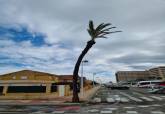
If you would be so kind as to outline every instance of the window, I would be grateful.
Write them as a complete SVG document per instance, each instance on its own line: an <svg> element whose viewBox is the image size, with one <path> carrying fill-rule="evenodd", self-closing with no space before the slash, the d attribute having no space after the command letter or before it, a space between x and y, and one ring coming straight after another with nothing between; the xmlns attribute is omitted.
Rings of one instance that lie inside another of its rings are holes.
<svg viewBox="0 0 165 114"><path fill-rule="evenodd" d="M52 85L51 88L51 92L57 92L57 86L56 85Z"/></svg>
<svg viewBox="0 0 165 114"><path fill-rule="evenodd" d="M16 76L13 76L12 79L16 79Z"/></svg>
<svg viewBox="0 0 165 114"><path fill-rule="evenodd" d="M7 92L10 93L45 93L46 91L46 86L10 86L9 85L8 90Z"/></svg>
<svg viewBox="0 0 165 114"><path fill-rule="evenodd" d="M23 80L26 80L27 78L27 76L21 76L22 81Z"/></svg>

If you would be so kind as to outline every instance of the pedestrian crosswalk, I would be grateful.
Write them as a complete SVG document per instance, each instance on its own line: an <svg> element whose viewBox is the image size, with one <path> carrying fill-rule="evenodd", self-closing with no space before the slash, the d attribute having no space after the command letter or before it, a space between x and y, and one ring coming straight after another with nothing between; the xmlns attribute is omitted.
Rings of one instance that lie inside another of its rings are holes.
<svg viewBox="0 0 165 114"><path fill-rule="evenodd" d="M138 103L142 102L140 103L144 102L148 102L161 101L165 101L165 97L163 96L153 96L155 95L146 96L142 95L144 96L136 96L130 95L127 93L123 92L119 92L119 95L111 95L106 98L106 102L108 103L112 103L119 102L123 103L134 102L140 102ZM103 101L101 97L95 97L92 101L96 103L98 103L105 102L105 100Z"/></svg>

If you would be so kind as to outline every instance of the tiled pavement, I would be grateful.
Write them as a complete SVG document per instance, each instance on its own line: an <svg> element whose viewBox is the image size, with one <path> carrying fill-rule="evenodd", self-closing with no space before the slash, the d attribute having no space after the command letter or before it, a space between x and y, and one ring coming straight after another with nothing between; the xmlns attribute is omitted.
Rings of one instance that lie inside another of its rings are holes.
<svg viewBox="0 0 165 114"><path fill-rule="evenodd" d="M144 94L136 91L124 90L113 90L113 91L106 89L100 89L93 98L89 104L82 105L58 106L50 105L46 106L25 106L19 107L5 106L1 105L0 108L0 114L165 114L165 95L148 94Z"/></svg>
<svg viewBox="0 0 165 114"><path fill-rule="evenodd" d="M33 111L32 109L31 112L27 110L21 109L13 111L11 110L6 111L2 111L2 107L0 110L0 114L165 114L165 108L164 110L165 104L162 105L156 104L153 105L130 105L126 106L122 105L115 106L117 105L105 105L107 106L99 105L90 105L86 107L82 107L76 106L73 107L71 106L63 108L57 108L57 110L56 111L56 107L44 107L46 106L38 107L33 107ZM36 108L38 109L35 109Z"/></svg>

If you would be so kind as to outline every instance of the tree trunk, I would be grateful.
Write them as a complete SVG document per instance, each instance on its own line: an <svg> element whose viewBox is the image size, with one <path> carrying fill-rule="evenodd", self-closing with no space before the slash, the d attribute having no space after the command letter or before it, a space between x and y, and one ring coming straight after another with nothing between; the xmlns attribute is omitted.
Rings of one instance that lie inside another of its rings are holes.
<svg viewBox="0 0 165 114"><path fill-rule="evenodd" d="M95 43L95 41L94 40L90 40L89 42L88 40L86 47L85 48L80 55L75 65L74 71L73 74L73 95L72 102L79 102L78 89L77 84L78 86L77 80L78 82L78 74L80 65L83 59L83 58L89 50Z"/></svg>

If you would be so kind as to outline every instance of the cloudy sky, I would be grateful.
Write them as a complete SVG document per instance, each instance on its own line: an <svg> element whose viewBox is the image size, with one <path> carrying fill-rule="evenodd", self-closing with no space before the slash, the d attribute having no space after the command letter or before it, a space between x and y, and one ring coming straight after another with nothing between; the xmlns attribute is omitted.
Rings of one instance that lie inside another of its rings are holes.
<svg viewBox="0 0 165 114"><path fill-rule="evenodd" d="M165 64L165 0L0 0L0 74L26 69L41 71L58 74L72 74L75 63L79 55L86 44L86 43L90 38L86 30L88 25L89 20L93 20L96 25L97 25L103 22L109 22L118 28L114 30L121 30L124 32L109 35L107 39L98 39L85 58L90 61L84 65L84 74L87 78L92 79L92 73L97 72L97 77L104 81L116 80L115 79L114 73L119 70L144 70L153 67Z"/></svg>

